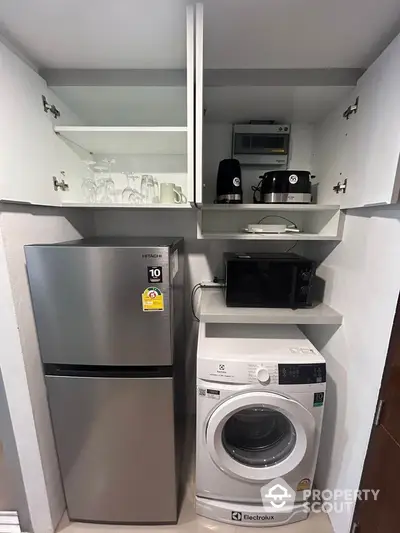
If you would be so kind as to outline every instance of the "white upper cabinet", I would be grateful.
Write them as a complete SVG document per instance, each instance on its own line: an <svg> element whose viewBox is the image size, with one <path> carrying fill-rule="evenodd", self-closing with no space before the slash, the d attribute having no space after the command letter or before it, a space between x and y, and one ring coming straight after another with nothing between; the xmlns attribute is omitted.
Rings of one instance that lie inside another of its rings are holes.
<svg viewBox="0 0 400 533"><path fill-rule="evenodd" d="M80 169L77 156L60 141L53 131L53 125L76 120L47 87L43 79L27 65L0 43L0 112L2 127L0 131L2 152L0 159L0 200L46 205L60 205L60 197L53 185L53 177L60 181L64 180L62 172L67 176L73 168ZM54 105L61 114L56 120L50 112L44 112L43 96L50 105Z"/></svg>
<svg viewBox="0 0 400 533"><path fill-rule="evenodd" d="M355 96L351 93L344 97L336 107L326 118L321 124L316 126L314 136L314 155L313 170L316 176L317 186L317 200L319 204L341 203L343 194L340 191L340 186L345 184L349 159L347 156L349 152L349 132L352 122L343 118L343 113L355 102Z"/></svg>
<svg viewBox="0 0 400 533"><path fill-rule="evenodd" d="M42 77L1 43L0 48L1 73L0 96L2 156L0 164L0 201L24 202L42 205L120 205L127 204L131 207L153 207L153 203L145 202L142 195L138 204L122 195L128 184L141 194L141 175L146 174L156 178L155 186L150 186L156 208L162 199L162 182L175 183L179 192L164 195L166 207L189 207L194 198L194 135L195 113L194 105L195 31L194 6L183 6L163 18L172 25L162 35L165 48L161 53L155 52L149 62L135 51L133 59L125 56L125 60L133 66L140 60L138 67L125 71L101 71L112 82L107 86L100 86L96 77L99 71L82 71L93 81L84 86L78 70L73 71L76 77L63 85L54 80L63 70L44 70L44 76L50 72L51 89ZM87 176L99 184L94 201L83 182ZM43 97L61 113L56 117L44 110ZM111 177L113 184L108 194L102 196L102 182ZM58 50L52 54L52 68L56 57L61 61L63 54ZM41 59L47 51L34 48L35 55ZM150 53L147 40L142 49ZM128 174L135 173L135 179L128 179ZM54 187L54 179L58 184L67 186ZM62 40L57 40L57 45L62 47ZM88 166L87 161L95 162Z"/></svg>
<svg viewBox="0 0 400 533"><path fill-rule="evenodd" d="M399 166L400 148L400 36L398 36L368 70L359 81L355 93L359 99L359 111L354 117L354 134L351 144L355 146L354 172L355 186L348 189L349 195L344 195L342 205L346 207L395 203L399 200L400 172Z"/></svg>
<svg viewBox="0 0 400 533"><path fill-rule="evenodd" d="M203 113L204 107L203 94L204 90L203 75L204 68L203 57L204 53L203 36L204 29L203 24L204 17L203 10L203 4L197 3L195 7L195 167L194 171L195 179L195 194L194 201L199 207L203 202Z"/></svg>
<svg viewBox="0 0 400 533"><path fill-rule="evenodd" d="M219 160L232 157L232 125L260 120L292 125L287 169L308 170L316 175L313 201L320 205L346 208L397 202L400 184L399 158L400 140L400 37L396 38L361 77L394 15L390 0L382 0L384 5L365 7L365 20L375 21L355 28L359 12L347 13L347 3L343 0L315 9L316 0L304 0L307 10L287 1L273 7L251 0L245 10L239 1L211 2L186 6L186 2L157 0L157 10L138 3L132 33L127 18L133 7L118 1L112 15L114 22L121 21L122 35L116 35L117 24L110 24L105 34L100 31L108 15L102 11L90 14L91 24L84 30L77 25L76 39L67 46L67 35L75 30L75 0L62 9L55 2L46 13L47 27L43 23L43 2L35 9L27 3L29 26L16 14L12 1L5 0L4 25L41 68L43 78L4 46L0 44L0 97L2 156L0 160L0 200L48 205L105 205L137 207L123 193L128 184L141 193L141 175L150 173L160 183L173 183L181 189L165 207L207 206L214 203ZM253 204L253 188L269 167L242 165L243 204ZM99 184L111 177L114 184L110 195L92 197L83 184L85 175ZM302 19L306 38L299 43L290 31L284 45L274 35L282 35L285 22L296 27ZM342 32L352 32L350 41L338 41L333 16L339 16ZM61 112L57 119L43 108L43 96ZM52 29L60 19L64 20L61 37ZM87 160L94 161L95 173L84 165ZM329 237L337 236L330 223ZM54 180L69 187L54 187ZM314 14L312 19L303 17L305 12ZM317 44L323 34L325 47ZM145 207L160 207L147 202ZM80 53L86 45L87 54Z"/></svg>
<svg viewBox="0 0 400 533"><path fill-rule="evenodd" d="M399 198L400 174L399 166L400 144L400 100L399 96L400 78L400 35L388 47L359 80L355 89L316 130L315 155L315 169L319 179L319 203L340 203L342 208L361 207L371 205L397 203ZM345 192L334 193L333 187L343 185L347 179Z"/></svg>

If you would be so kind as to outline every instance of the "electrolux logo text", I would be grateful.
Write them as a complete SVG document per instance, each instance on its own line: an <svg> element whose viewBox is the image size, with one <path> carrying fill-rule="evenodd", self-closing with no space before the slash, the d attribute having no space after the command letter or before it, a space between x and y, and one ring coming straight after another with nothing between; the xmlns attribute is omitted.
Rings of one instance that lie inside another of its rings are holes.
<svg viewBox="0 0 400 533"><path fill-rule="evenodd" d="M268 514L252 513L244 513L236 511L232 511L231 516L232 521L238 521L255 522L274 521L276 516Z"/></svg>
<svg viewBox="0 0 400 533"><path fill-rule="evenodd" d="M244 514L243 516L243 520L246 521L272 521L276 518L272 515L260 514Z"/></svg>

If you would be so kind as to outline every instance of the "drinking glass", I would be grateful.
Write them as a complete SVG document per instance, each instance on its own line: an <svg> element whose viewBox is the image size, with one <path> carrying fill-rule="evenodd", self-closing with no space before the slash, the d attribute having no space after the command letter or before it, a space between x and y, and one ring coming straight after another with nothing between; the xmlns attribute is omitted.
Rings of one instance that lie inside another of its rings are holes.
<svg viewBox="0 0 400 533"><path fill-rule="evenodd" d="M129 197L129 202L133 204L142 204L143 202L143 198L141 194L140 194L135 188Z"/></svg>
<svg viewBox="0 0 400 533"><path fill-rule="evenodd" d="M96 162L92 160L85 160L81 162L83 162L86 166L89 174L83 178L81 187L85 200L89 203L96 203L96 183L93 174L92 165L95 165Z"/></svg>
<svg viewBox="0 0 400 533"><path fill-rule="evenodd" d="M141 194L143 198L145 204L159 203L159 185L157 180L151 175L143 175L141 182Z"/></svg>
<svg viewBox="0 0 400 533"><path fill-rule="evenodd" d="M96 201L99 203L106 203L109 201L106 192L106 177L105 172L107 169L107 167L103 165L94 166L95 173L96 179L95 177L96 189Z"/></svg>
<svg viewBox="0 0 400 533"><path fill-rule="evenodd" d="M132 203L138 204L142 203L142 196L135 186L135 182L141 177L129 172L122 172L126 177L127 181L127 185L122 192L122 201ZM130 186L132 182L133 186Z"/></svg>
<svg viewBox="0 0 400 533"><path fill-rule="evenodd" d="M113 203L115 196L115 184L112 178L111 169L117 160L113 159L106 159L101 160L107 165L106 167L108 171L108 175L104 179L104 188L103 203Z"/></svg>

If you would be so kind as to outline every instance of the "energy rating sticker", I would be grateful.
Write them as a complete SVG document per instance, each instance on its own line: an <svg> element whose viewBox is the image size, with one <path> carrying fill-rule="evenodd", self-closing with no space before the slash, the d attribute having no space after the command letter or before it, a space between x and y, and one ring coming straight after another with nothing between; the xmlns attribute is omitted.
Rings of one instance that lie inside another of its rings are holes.
<svg viewBox="0 0 400 533"><path fill-rule="evenodd" d="M164 297L162 292L156 287L147 287L142 294L142 305L143 311L164 311Z"/></svg>

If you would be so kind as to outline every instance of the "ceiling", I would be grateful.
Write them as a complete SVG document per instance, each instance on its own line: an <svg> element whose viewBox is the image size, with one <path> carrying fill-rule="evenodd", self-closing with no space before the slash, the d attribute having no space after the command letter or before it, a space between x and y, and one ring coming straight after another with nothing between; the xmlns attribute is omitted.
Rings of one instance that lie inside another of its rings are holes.
<svg viewBox="0 0 400 533"><path fill-rule="evenodd" d="M400 30L400 0L206 0L204 19L205 68L314 68L367 67L380 53Z"/></svg>
<svg viewBox="0 0 400 533"><path fill-rule="evenodd" d="M204 35L206 68L308 68L367 67L400 30L400 0L205 0L205 22ZM185 6L191 0L92 0L0 0L0 33L40 68L126 69L135 68L183 68L185 64Z"/></svg>

